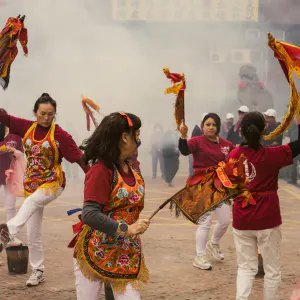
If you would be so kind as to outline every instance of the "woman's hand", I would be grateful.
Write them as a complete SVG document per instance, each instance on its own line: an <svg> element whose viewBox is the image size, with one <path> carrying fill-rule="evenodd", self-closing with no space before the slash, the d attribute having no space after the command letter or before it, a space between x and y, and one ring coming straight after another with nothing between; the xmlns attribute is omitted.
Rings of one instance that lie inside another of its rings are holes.
<svg viewBox="0 0 300 300"><path fill-rule="evenodd" d="M126 235L131 236L139 234L143 234L148 228L150 224L150 221L147 219L139 219L133 224L128 226L128 230L126 234Z"/></svg>
<svg viewBox="0 0 300 300"><path fill-rule="evenodd" d="M179 128L180 129L178 129L181 134L181 138L184 139L186 139L188 135L188 128L184 122L182 122L182 123Z"/></svg>

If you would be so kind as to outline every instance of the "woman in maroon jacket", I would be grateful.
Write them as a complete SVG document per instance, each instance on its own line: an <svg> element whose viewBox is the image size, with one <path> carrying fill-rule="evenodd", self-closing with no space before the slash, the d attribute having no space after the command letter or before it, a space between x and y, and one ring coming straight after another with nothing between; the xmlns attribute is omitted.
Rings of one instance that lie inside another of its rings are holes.
<svg viewBox="0 0 300 300"><path fill-rule="evenodd" d="M41 230L44 207L59 196L63 191L66 183L64 173L61 166L63 157L72 163L77 162L85 172L89 168L83 163L82 156L83 155L70 135L59 126L53 123L56 113L56 102L48 94L44 93L36 102L34 106L34 112L37 119L35 122L14 117L6 114L0 111L0 122L9 128L11 134L17 135L23 139L23 143L27 160L27 166L24 177L24 182L25 200L16 216L10 220L5 224L0 224L0 252L4 249L6 245L19 231L26 224L27 230L29 253L29 259L33 272L26 284L31 286L36 285L44 281L44 262L41 235Z"/></svg>
<svg viewBox="0 0 300 300"><path fill-rule="evenodd" d="M253 281L258 269L258 259L257 252L259 247L263 258L265 275L264 278L264 300L280 300L279 287L281 279L280 258L281 230L280 225L282 224L279 200L277 192L278 188L278 175L280 168L289 165L293 163L293 158L300 154L300 150L299 129L300 119L296 120L298 127L298 140L282 146L270 147L265 147L261 146L262 137L266 129L266 122L264 116L258 112L251 112L246 114L241 122L241 133L244 138L246 143L235 149L229 154L228 158L238 159L242 153L246 157L245 168L246 174L248 178L248 190L252 193L251 201L247 202L243 201L237 197L234 201L233 210L233 232L236 249L238 266L236 300L246 300L250 296Z"/></svg>
<svg viewBox="0 0 300 300"><path fill-rule="evenodd" d="M220 117L214 113L208 113L203 117L202 125L203 135L194 137L187 141L188 127L184 124L180 127L181 136L179 143L179 149L182 154L186 156L192 154L193 156L193 161L194 175L189 178L187 182L190 185L194 185L204 178L208 168L215 166L221 161L225 161L229 153L234 147L231 142L228 141L219 137L221 122ZM208 216L199 226L196 235L196 249L197 255L194 261L193 265L198 268L205 270L210 270L212 267L208 261L206 255L206 250L212 253L215 259L220 260L224 260L224 255L220 249L219 242L224 235L230 223L230 205L224 204L216 208L215 212L217 219L217 223L214 229L211 240L208 241L209 232L212 224L212 216L210 212Z"/></svg>

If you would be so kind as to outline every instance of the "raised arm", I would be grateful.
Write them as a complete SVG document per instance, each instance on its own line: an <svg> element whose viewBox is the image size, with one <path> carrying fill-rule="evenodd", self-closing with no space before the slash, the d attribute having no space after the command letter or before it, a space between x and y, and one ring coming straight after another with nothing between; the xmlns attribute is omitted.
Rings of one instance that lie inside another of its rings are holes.
<svg viewBox="0 0 300 300"><path fill-rule="evenodd" d="M0 108L0 123L1 123L7 127L9 128L11 134L14 134L19 136L22 138L23 138L27 131L33 123L33 121L25 120L27 119L17 118L6 113L5 110Z"/></svg>
<svg viewBox="0 0 300 300"><path fill-rule="evenodd" d="M59 146L59 150L60 150L62 155L68 162L73 163L77 163L86 174L89 169L89 165L86 165L83 160L83 154L79 149L71 135L67 132L63 130L60 126L56 125L55 132L55 138L58 142Z"/></svg>

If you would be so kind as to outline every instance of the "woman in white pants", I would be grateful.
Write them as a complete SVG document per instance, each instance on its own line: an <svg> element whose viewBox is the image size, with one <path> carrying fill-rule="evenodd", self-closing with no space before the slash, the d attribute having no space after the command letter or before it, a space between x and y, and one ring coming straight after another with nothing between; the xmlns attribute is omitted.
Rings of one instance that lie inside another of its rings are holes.
<svg viewBox="0 0 300 300"><path fill-rule="evenodd" d="M149 220L140 219L139 216L144 206L144 198L145 188L144 181L139 172L129 160L136 155L138 146L140 142L139 138L141 123L140 119L133 114L113 113L104 118L93 134L83 145L85 163L93 164L86 175L84 191L84 202L82 214L82 226L78 234L69 246L75 246L74 265L74 270L76 281L77 300L98 300L104 283L112 287L115 300L140 300L140 291L148 281L149 273L144 261L141 244L140 234L144 233L149 225Z"/></svg>
<svg viewBox="0 0 300 300"><path fill-rule="evenodd" d="M89 169L84 164L82 160L82 153L78 148L70 135L57 125L53 123L56 112L56 103L48 94L44 93L36 102L34 106L34 112L37 119L35 122L14 117L6 114L0 110L0 122L10 129L10 132L23 138L23 143L27 160L27 165L24 177L24 182L25 200L18 213L5 224L0 224L0 253L26 223L27 227L27 233L29 252L29 258L32 269L32 274L26 284L31 286L36 285L44 281L44 260L42 244L42 235L41 230L44 207L59 196L65 188L65 177L61 167L62 158L64 157L70 162L77 162L85 170Z"/></svg>
<svg viewBox="0 0 300 300"><path fill-rule="evenodd" d="M225 161L229 153L234 147L232 143L219 137L221 121L218 115L214 113L207 113L202 120L202 125L203 135L194 137L187 141L188 129L186 125L184 124L180 127L181 137L179 141L179 149L182 154L186 156L192 154L193 156L193 161L194 175L189 178L187 182L188 185L193 185L203 180L205 180L206 170L222 161ZM219 243L226 231L230 223L230 206L226 204L223 204L215 209L217 219L217 223L214 229L211 240L208 242L208 237L212 222L211 211L205 220L198 227L196 235L196 251L197 255L192 265L203 270L211 270L212 266L208 260L206 254L207 249L213 256L216 260L224 260L224 255L220 248Z"/></svg>
<svg viewBox="0 0 300 300"><path fill-rule="evenodd" d="M251 112L245 115L241 123L241 132L246 142L231 152L228 158L238 159L243 154L246 158L245 170L248 178L248 192L249 190L248 202L238 197L234 199L233 212L233 232L236 249L238 266L236 300L247 300L251 292L253 281L258 269L258 259L257 252L259 248L263 258L265 275L264 278L264 300L280 300L280 295L279 290L281 278L280 256L281 238L282 238L280 225L282 224L278 194L278 176L280 168L288 165L293 164L293 158L300 154L300 141L298 136L298 140L283 146L271 147L265 147L261 146L261 140L266 128L266 123L263 115L258 112ZM299 135L299 129L300 119L297 119L298 129Z"/></svg>

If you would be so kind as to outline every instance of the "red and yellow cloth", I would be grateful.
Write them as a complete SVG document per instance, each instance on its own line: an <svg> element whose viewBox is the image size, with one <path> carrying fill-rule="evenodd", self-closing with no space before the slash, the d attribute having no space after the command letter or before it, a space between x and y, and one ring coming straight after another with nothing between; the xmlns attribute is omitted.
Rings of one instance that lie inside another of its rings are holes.
<svg viewBox="0 0 300 300"><path fill-rule="evenodd" d="M292 75L293 70L297 76L300 77L300 48L296 46L275 40L275 38L268 32L269 44L270 48L274 51L274 56L278 59L284 73L290 86L290 98L288 111L283 120L280 126L279 126L272 132L268 135L263 137L267 140L270 140L275 138L280 135L288 129L292 123L296 115L300 113L300 109L299 96Z"/></svg>
<svg viewBox="0 0 300 300"><path fill-rule="evenodd" d="M176 216L178 216L182 213L186 217L193 223L198 224L204 214L214 209L219 205L226 202L240 194L247 206L252 200L251 193L246 190L247 179L246 176L244 166L245 157L243 155L237 160L231 159L228 163L220 162L217 166L211 167L207 170L205 175L200 175L197 183L191 186L188 185L177 193L171 198L171 204L170 208L176 210ZM193 182L195 182L195 178L194 176Z"/></svg>
<svg viewBox="0 0 300 300"><path fill-rule="evenodd" d="M24 18L16 17L18 18L9 18L7 21L5 26L0 33L0 84L4 90L8 87L9 83L11 66L16 57L18 53L17 43L18 39L23 49L24 54L26 55L28 54L28 50L27 46L28 40L27 30L24 26Z"/></svg>
<svg viewBox="0 0 300 300"><path fill-rule="evenodd" d="M167 78L170 79L173 84L173 86L165 90L165 94L169 94L173 93L173 94L177 95L175 103L175 113L174 113L177 126L178 129L180 125L185 119L184 97L184 93L186 88L186 83L184 74L172 73L171 74L168 68L164 68L163 71Z"/></svg>
<svg viewBox="0 0 300 300"><path fill-rule="evenodd" d="M87 128L88 131L90 131L90 121L91 119L95 127L99 126L98 125L92 110L93 110L101 114L100 111L100 107L90 99L83 96L82 97L82 103L83 109L86 114Z"/></svg>

